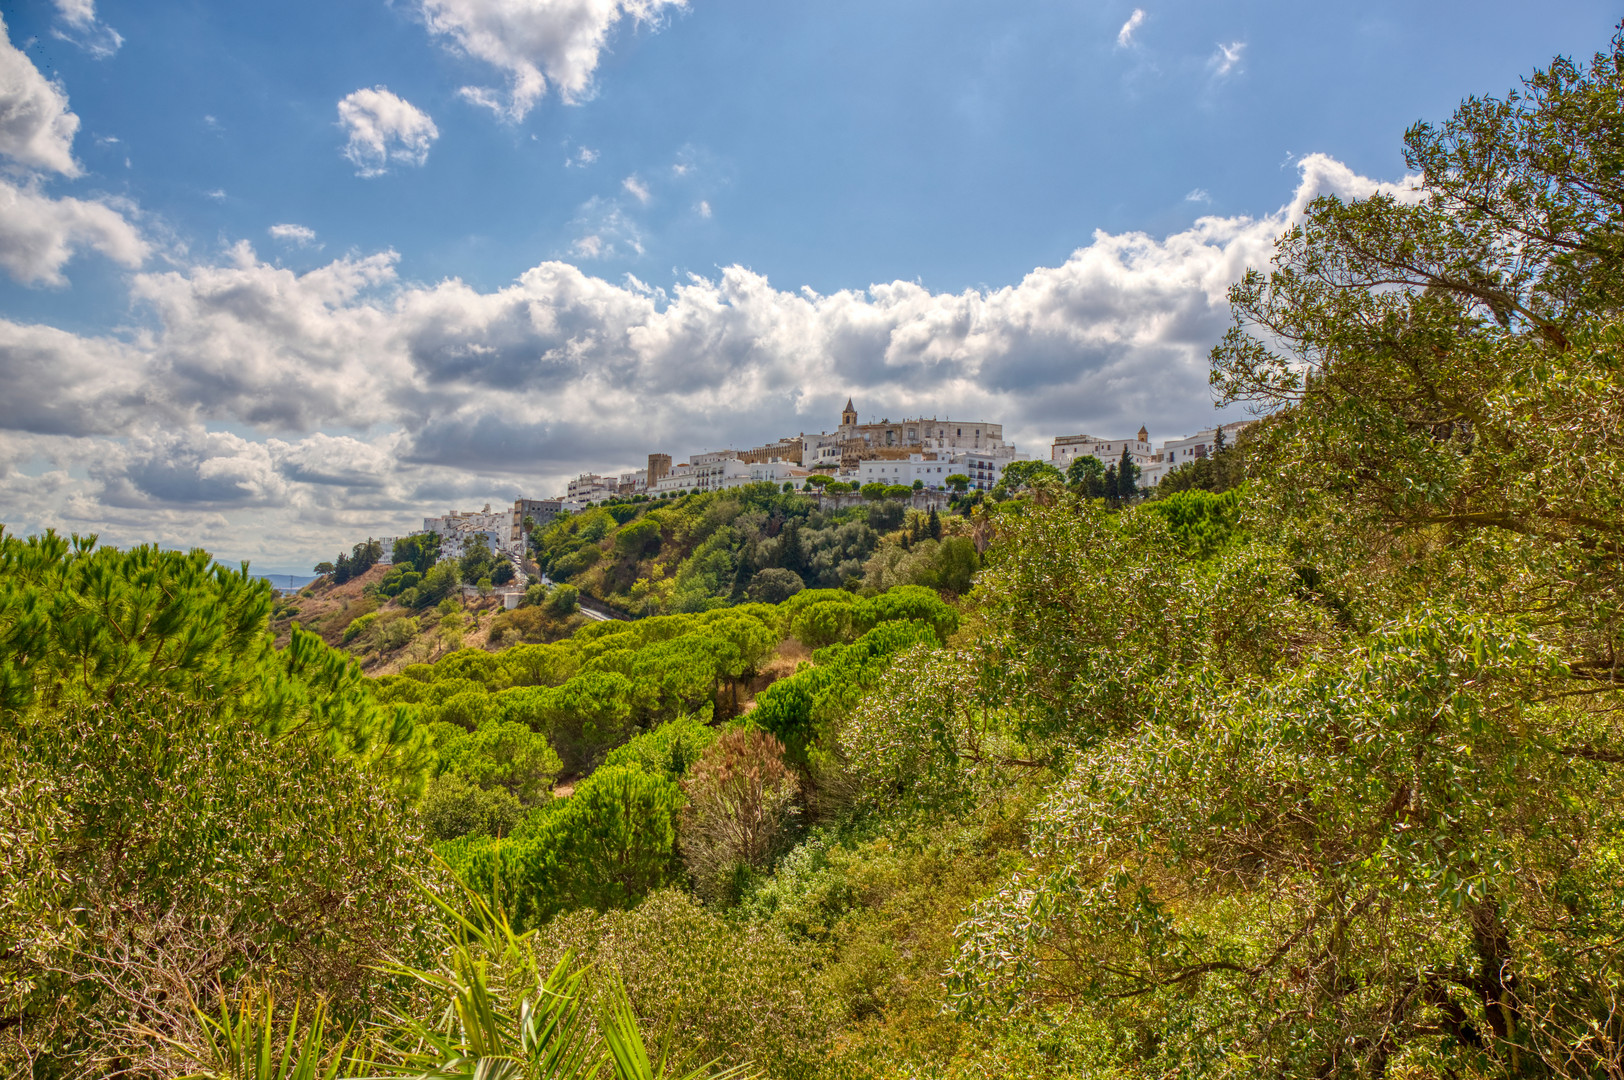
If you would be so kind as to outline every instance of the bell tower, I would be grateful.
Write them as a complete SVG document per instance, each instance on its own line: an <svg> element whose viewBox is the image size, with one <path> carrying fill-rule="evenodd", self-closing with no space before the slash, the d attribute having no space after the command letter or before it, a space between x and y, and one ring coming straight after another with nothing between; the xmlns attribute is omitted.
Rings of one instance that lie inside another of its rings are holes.
<svg viewBox="0 0 1624 1080"><path fill-rule="evenodd" d="M858 422L858 416L852 401L849 397L841 416L841 427L855 427Z"/></svg>

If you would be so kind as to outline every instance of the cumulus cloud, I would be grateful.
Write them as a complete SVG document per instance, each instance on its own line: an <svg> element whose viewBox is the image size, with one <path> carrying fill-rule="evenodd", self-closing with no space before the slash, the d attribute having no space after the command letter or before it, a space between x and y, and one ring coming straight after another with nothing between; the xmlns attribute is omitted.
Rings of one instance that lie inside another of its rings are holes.
<svg viewBox="0 0 1624 1080"><path fill-rule="evenodd" d="M592 164L598 160L599 151L581 146L575 153L565 159L565 167L584 167Z"/></svg>
<svg viewBox="0 0 1624 1080"><path fill-rule="evenodd" d="M78 250L92 249L130 268L141 264L150 248L122 211L105 201L50 197L42 188L45 174L76 178L83 172L71 153L80 120L69 108L67 96L60 85L46 79L22 52L12 45L4 22L0 19L0 151L15 179L0 179L0 265L13 279L26 284L65 285L62 268Z"/></svg>
<svg viewBox="0 0 1624 1080"><path fill-rule="evenodd" d="M386 172L390 163L422 166L439 132L432 119L424 112L380 85L373 88L361 88L338 102L339 123L348 136L343 155L357 167L357 175L373 178Z"/></svg>
<svg viewBox="0 0 1624 1080"><path fill-rule="evenodd" d="M71 198L54 199L40 193L35 186L19 186L0 179L0 264L13 279L28 284L65 285L62 268L78 249L90 248L125 266L139 267L150 249L139 233L118 211L102 203Z"/></svg>
<svg viewBox="0 0 1624 1080"><path fill-rule="evenodd" d="M11 43L4 22L0 20L0 132L0 153L20 167L75 177L82 171L72 155L72 144L80 123L79 118L69 110L67 95L59 84L46 79L26 56Z"/></svg>
<svg viewBox="0 0 1624 1080"><path fill-rule="evenodd" d="M294 244L302 248L314 244L317 238L316 231L306 226L289 223L275 224L268 228L267 232L273 239Z"/></svg>
<svg viewBox="0 0 1624 1080"><path fill-rule="evenodd" d="M1219 43L1215 52L1208 63L1215 77L1223 78L1238 70L1246 46L1244 42L1235 41L1228 44Z"/></svg>
<svg viewBox="0 0 1624 1080"><path fill-rule="evenodd" d="M300 275L265 263L243 244L222 264L134 276L134 294L153 328L129 339L78 336L45 327L0 323L0 376L27 395L0 402L0 521L74 523L101 514L162 536L183 507L213 514L216 554L255 557L269 541L321 558L365 535L388 535L449 506L555 493L575 471L637 468L653 450L677 454L833 427L847 394L883 416L932 415L1000 422L1022 449L1039 454L1058 433L1132 431L1145 422L1159 440L1212 422L1205 355L1228 323L1226 288L1249 266L1265 265L1274 239L1320 193L1357 197L1403 188L1378 184L1319 154L1303 159L1292 200L1265 217L1207 216L1169 236L1097 233L1060 265L1039 268L1005 287L942 294L902 280L834 292L790 291L739 265L656 289L634 278L612 283L565 262L542 262L502 289L484 292L456 279L423 286L397 280L394 253L346 257ZM72 477L5 481L4 461L27 456L4 440L75 447L82 467Z"/></svg>
<svg viewBox="0 0 1624 1080"><path fill-rule="evenodd" d="M647 185L634 174L624 179L622 183L623 189L637 199L640 204L647 205L651 199L651 193Z"/></svg>
<svg viewBox="0 0 1624 1080"><path fill-rule="evenodd" d="M60 25L53 29L54 36L77 45L98 59L104 59L116 53L123 43L122 35L96 17L94 0L55 0Z"/></svg>
<svg viewBox="0 0 1624 1080"><path fill-rule="evenodd" d="M712 217L713 211L710 203L706 200L700 200L696 205L695 209L699 216L707 219Z"/></svg>
<svg viewBox="0 0 1624 1080"><path fill-rule="evenodd" d="M1116 39L1118 47L1126 48L1130 45L1134 34L1144 21L1146 16L1144 10L1136 8L1120 29Z"/></svg>
<svg viewBox="0 0 1624 1080"><path fill-rule="evenodd" d="M420 9L429 31L447 40L458 52L495 67L508 78L506 95L484 87L464 87L464 98L514 121L522 120L552 85L565 103L575 103L590 97L593 75L610 33L624 18L641 25L656 22L667 8L685 7L686 0L420 0Z"/></svg>

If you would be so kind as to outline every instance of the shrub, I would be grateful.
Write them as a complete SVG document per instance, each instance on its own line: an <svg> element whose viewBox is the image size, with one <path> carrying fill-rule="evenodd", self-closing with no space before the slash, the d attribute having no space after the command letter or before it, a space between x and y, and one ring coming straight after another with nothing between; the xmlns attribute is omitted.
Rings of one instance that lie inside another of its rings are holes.
<svg viewBox="0 0 1624 1080"><path fill-rule="evenodd" d="M653 1030L666 1030L674 1057L669 1075L680 1075L716 1058L729 1065L753 1064L765 1077L802 1079L815 1076L844 1012L840 999L817 973L826 959L814 946L794 943L761 924L741 923L705 909L685 892L668 889L654 893L634 910L601 914L582 912L560 916L539 931L535 942L546 963L555 962L567 953L624 984L640 1016L647 1017Z"/></svg>
<svg viewBox="0 0 1624 1080"><path fill-rule="evenodd" d="M445 841L465 837L500 837L510 833L525 812L523 806L512 793L500 787L487 790L470 783L462 776L448 773L436 778L428 785L420 811L426 831L431 839Z"/></svg>
<svg viewBox="0 0 1624 1080"><path fill-rule="evenodd" d="M560 759L545 737L523 723L491 719L474 732L453 740L441 750L442 767L483 788L502 787L526 805L548 797L553 781L562 767Z"/></svg>
<svg viewBox="0 0 1624 1080"><path fill-rule="evenodd" d="M717 738L717 732L697 716L688 715L636 736L624 745L611 751L604 759L604 767L621 765L634 766L653 775L662 775L671 780L679 780Z"/></svg>
<svg viewBox="0 0 1624 1080"><path fill-rule="evenodd" d="M377 612L372 612L360 616L353 620L345 627L341 636L341 642L347 644L365 632L377 620Z"/></svg>
<svg viewBox="0 0 1624 1080"><path fill-rule="evenodd" d="M759 571L755 574L747 591L749 599L756 602L771 604L779 604L804 589L805 584L800 575L791 570L779 568L768 568Z"/></svg>
<svg viewBox="0 0 1624 1080"><path fill-rule="evenodd" d="M420 621L415 617L405 617L397 616L381 622L378 631L378 643L381 649L388 651L394 651L403 647L420 632Z"/></svg>
<svg viewBox="0 0 1624 1080"><path fill-rule="evenodd" d="M556 618L564 618L579 610L579 590L573 585L561 584L554 587L547 596L545 608L548 614Z"/></svg>
<svg viewBox="0 0 1624 1080"><path fill-rule="evenodd" d="M790 821L797 812L794 802L800 788L794 773L785 765L783 745L764 731L734 729L721 735L689 772L682 785L688 801L681 814L682 856L700 894L714 901L735 902L756 874L763 872L782 849Z"/></svg>
<svg viewBox="0 0 1624 1080"><path fill-rule="evenodd" d="M791 631L794 637L812 648L818 648L849 639L852 623L852 603L848 599L825 601L809 606L795 615L791 623Z"/></svg>
<svg viewBox="0 0 1624 1080"><path fill-rule="evenodd" d="M600 910L627 907L670 880L676 868L676 816L682 797L676 784L633 767L620 766L598 770L557 808L546 811L534 825L527 821L526 836L472 849L457 869L472 888L504 907L517 927L536 927L561 911L589 907Z"/></svg>

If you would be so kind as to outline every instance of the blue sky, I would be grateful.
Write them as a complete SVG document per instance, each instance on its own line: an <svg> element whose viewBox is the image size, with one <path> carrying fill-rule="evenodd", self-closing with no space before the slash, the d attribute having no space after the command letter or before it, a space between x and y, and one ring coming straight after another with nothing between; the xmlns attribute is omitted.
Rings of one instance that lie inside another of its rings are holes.
<svg viewBox="0 0 1624 1080"><path fill-rule="evenodd" d="M957 3L746 4L706 0L361 0L270 5L143 0L1 3L8 41L0 65L0 372L21 391L0 404L0 518L11 530L95 530L111 541L198 545L270 570L296 570L363 535L402 532L427 512L554 491L573 473L831 426L848 393L864 413L950 415L1001 421L1026 451L1043 452L1054 434L1150 429L1159 439L1212 422L1204 355L1226 323L1221 292L1312 193L1360 195L1403 178L1400 135L1415 119L1443 120L1467 93L1500 93L1557 53L1586 55L1605 44L1618 13L1601 4Z"/></svg>

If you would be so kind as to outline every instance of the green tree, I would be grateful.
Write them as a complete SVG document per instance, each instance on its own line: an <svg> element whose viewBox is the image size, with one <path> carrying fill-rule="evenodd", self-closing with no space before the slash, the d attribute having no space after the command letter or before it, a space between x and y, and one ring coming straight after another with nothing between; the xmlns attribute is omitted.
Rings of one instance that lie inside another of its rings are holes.
<svg viewBox="0 0 1624 1080"><path fill-rule="evenodd" d="M1032 460L1012 462L1005 466L994 489L994 497L1007 498L1019 492L1063 481L1061 473L1050 462Z"/></svg>
<svg viewBox="0 0 1624 1080"><path fill-rule="evenodd" d="M1067 480L1072 487L1086 497L1093 498L1105 497L1105 487L1104 483L1105 465L1098 457L1091 455L1081 455L1073 459L1066 472Z"/></svg>
<svg viewBox="0 0 1624 1080"><path fill-rule="evenodd" d="M1128 449L1125 444L1117 468L1117 485L1116 498L1123 503L1132 502L1137 496L1137 477L1140 470L1138 465L1134 463Z"/></svg>
<svg viewBox="0 0 1624 1080"><path fill-rule="evenodd" d="M1615 839L1624 823L1618 735L1621 567L1615 553L1624 473L1617 349L1624 271L1618 104L1624 85L1624 39L1585 68L1560 59L1505 99L1470 98L1445 125L1412 127L1405 145L1418 190L1316 200L1278 243L1269 272L1251 272L1230 294L1237 323L1214 353L1212 378L1224 402L1245 400L1272 414L1248 431L1246 457L1270 465L1222 496L1187 492L1104 519L1085 503L1006 513L981 582L984 664L968 672L1000 739L1075 756L1033 821L1032 858L966 920L952 982L961 1007L989 1016L1062 1004L1082 1021L1066 1035L1096 1048L1075 1071L1133 1074L1601 1076L1619 1060L1615 1042L1589 1036L1612 1022L1624 968ZM908 776L945 772L954 760L940 748ZM890 744L915 749L908 726Z"/></svg>
<svg viewBox="0 0 1624 1080"><path fill-rule="evenodd" d="M439 533L423 532L401 537L394 542L392 553L392 562L398 566L408 566L420 575L425 575L438 562L441 539Z"/></svg>
<svg viewBox="0 0 1624 1080"><path fill-rule="evenodd" d="M752 601L771 604L779 603L805 588L804 583L800 576L791 570L776 568L768 568L756 572L746 593Z"/></svg>
<svg viewBox="0 0 1624 1080"><path fill-rule="evenodd" d="M559 912L580 908L603 910L628 907L672 878L677 871L676 818L682 799L677 784L634 767L618 766L600 768L557 808L547 813L531 833L471 850L458 868L472 887L503 906L518 926L535 927Z"/></svg>

